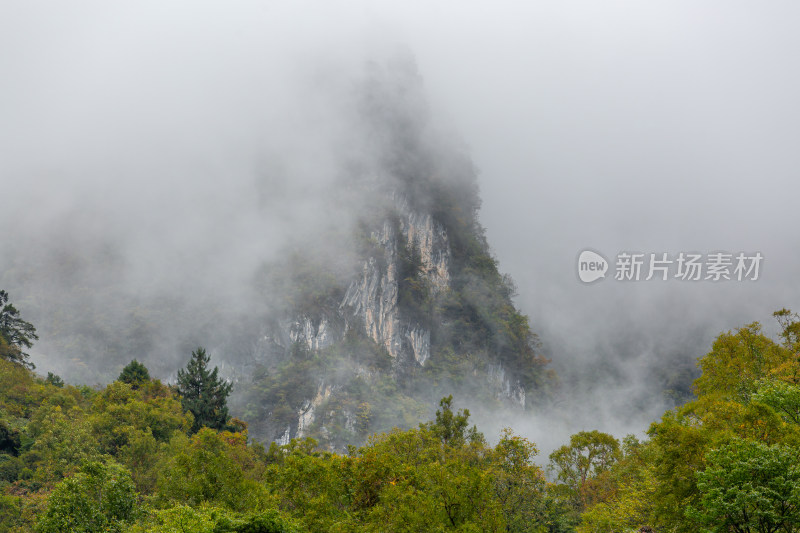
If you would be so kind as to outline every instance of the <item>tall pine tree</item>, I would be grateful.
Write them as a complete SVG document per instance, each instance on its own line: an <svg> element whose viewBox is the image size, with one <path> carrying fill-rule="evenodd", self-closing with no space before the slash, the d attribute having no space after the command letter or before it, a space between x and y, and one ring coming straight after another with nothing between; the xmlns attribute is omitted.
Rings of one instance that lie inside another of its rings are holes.
<svg viewBox="0 0 800 533"><path fill-rule="evenodd" d="M232 389L232 385L219 378L217 366L211 372L208 367L210 359L205 350L201 347L194 351L186 369L178 370L178 390L184 410L191 412L194 416L193 433L197 432L202 427L207 427L219 430L226 428L228 420L227 398Z"/></svg>
<svg viewBox="0 0 800 533"><path fill-rule="evenodd" d="M23 352L23 348L31 348L33 340L38 340L35 327L31 324L20 318L20 313L12 304L8 302L9 296L6 291L0 289L0 357L20 364L31 369L36 366L28 361L29 354Z"/></svg>

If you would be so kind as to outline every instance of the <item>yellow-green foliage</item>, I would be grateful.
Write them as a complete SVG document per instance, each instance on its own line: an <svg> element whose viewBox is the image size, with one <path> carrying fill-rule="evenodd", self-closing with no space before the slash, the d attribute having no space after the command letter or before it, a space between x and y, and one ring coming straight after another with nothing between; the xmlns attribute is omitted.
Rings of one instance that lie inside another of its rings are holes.
<svg viewBox="0 0 800 533"><path fill-rule="evenodd" d="M694 382L698 396L713 396L732 397L739 401L746 401L754 390L755 383L768 375L770 370L774 369L793 358L792 352L765 336L758 322L739 328L735 334L730 332L721 334L714 343L711 352L698 362L703 374Z"/></svg>
<svg viewBox="0 0 800 533"><path fill-rule="evenodd" d="M506 430L496 446L490 446L474 428L468 427L468 411L452 412L450 398L444 399L434 421L406 431L397 430L373 436L367 445L343 455L319 451L314 440L296 441L282 447L273 444L268 452L259 444L249 443L246 431L232 432L204 428L190 437L191 418L184 415L172 390L153 380L134 387L117 381L98 391L48 384L21 367L4 365L0 380L18 379L18 386L4 390L2 406L18 416L3 415L10 443L0 457L4 477L0 484L0 532L59 531L208 532L377 531L544 531L553 518L547 515L549 497L541 469L532 462L537 450L530 442ZM369 405L362 405L360 415L370 416Z"/></svg>
<svg viewBox="0 0 800 533"><path fill-rule="evenodd" d="M650 440L637 446L611 469L612 490L583 513L579 532L629 532L646 525L657 531L689 532L704 531L799 531L800 522L800 476L785 465L800 456L800 359L797 352L800 323L791 311L783 310L775 314L781 325L783 342L779 343L764 335L758 322L731 332L723 333L715 341L710 352L698 361L702 374L695 382L697 399L664 415L649 431Z"/></svg>
<svg viewBox="0 0 800 533"><path fill-rule="evenodd" d="M46 512L40 515L37 521L36 529L39 533L86 532L124 532L137 516L137 497L133 482L128 471L115 463L85 462L78 473L58 483L48 498L48 504Z"/></svg>
<svg viewBox="0 0 800 533"><path fill-rule="evenodd" d="M131 440L141 433L151 435L157 442L168 442L175 432L185 433L191 426L191 415L184 414L180 402L167 387L158 382L151 382L135 390L128 384L116 381L110 384L96 396L92 405L92 415L90 419L93 430L105 452L115 454L130 444Z"/></svg>
<svg viewBox="0 0 800 533"><path fill-rule="evenodd" d="M60 385L56 379L43 380L18 364L0 360L0 533L41 531L224 532L488 531L569 532L633 532L644 526L675 532L754 530L754 517L761 517L769 530L796 532L800 523L800 473L795 462L800 453L800 361L797 356L796 321L784 321L783 344L765 337L755 324L720 336L699 364L705 374L696 382L697 399L667 413L649 429L649 441L627 437L620 446L614 437L595 431L580 432L550 456L560 482L546 484L541 468L533 463L537 450L534 444L506 430L493 447L468 422L468 411L453 412L451 397L443 399L433 421L408 430L397 429L371 436L362 448L350 447L346 455L320 451L313 438L265 448L248 440L246 426L240 422L237 433L204 428L190 436L193 419L182 411L179 399L171 389L152 379L136 385L115 382L98 391ZM361 401L352 407L362 425L381 412L372 403Z"/></svg>
<svg viewBox="0 0 800 533"><path fill-rule="evenodd" d="M546 501L548 497L542 470L532 462L537 450L531 442L505 431L496 447L489 446L479 434L466 426L466 413L453 414L444 400L436 421L410 430L396 430L371 437L369 443L346 456L316 451L313 440L295 441L284 447L273 446L268 455L270 463L267 483L282 509L291 514L304 529L312 531L547 531Z"/></svg>
<svg viewBox="0 0 800 533"><path fill-rule="evenodd" d="M197 507L192 507L185 505L177 505L167 509L153 511L148 517L132 528L128 529L128 533L233 533L237 532L246 533L295 533L299 531L290 520L274 509L258 513L235 513L223 508L205 505Z"/></svg>
<svg viewBox="0 0 800 533"><path fill-rule="evenodd" d="M170 445L168 457L162 467L158 482L157 499L164 504L183 503L193 506L204 504L213 504L237 511L262 510L268 507L270 498L263 482L266 465L262 448L247 445L247 436L241 433L220 432L207 428L203 428L189 439L181 435L174 438Z"/></svg>

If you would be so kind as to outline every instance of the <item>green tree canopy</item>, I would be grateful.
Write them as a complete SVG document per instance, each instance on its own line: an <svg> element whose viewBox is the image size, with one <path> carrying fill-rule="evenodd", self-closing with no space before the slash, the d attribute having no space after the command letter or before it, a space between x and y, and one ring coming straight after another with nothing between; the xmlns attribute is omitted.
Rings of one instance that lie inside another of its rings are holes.
<svg viewBox="0 0 800 533"><path fill-rule="evenodd" d="M687 514L692 518L707 526L706 531L724 533L731 531L759 533L766 533L798 531L800 527L800 468L797 463L797 450L780 445L770 446L757 442L735 438L731 443L708 453L708 466L704 471L696 473L701 494L701 504L698 509L691 508Z"/></svg>
<svg viewBox="0 0 800 533"><path fill-rule="evenodd" d="M21 318L18 310L9 301L9 294L5 291L0 289L0 326L0 357L16 362L30 368L35 366L27 360L29 355L22 350L31 347L34 340L38 340L35 327Z"/></svg>
<svg viewBox="0 0 800 533"><path fill-rule="evenodd" d="M209 371L210 357L204 348L200 347L194 351L186 368L178 371L178 390L182 398L181 401L184 409L194 414L194 423L192 427L192 433L196 433L203 426L219 430L226 428L229 419L227 404L227 398L232 389L232 385L226 382L218 376L218 368Z"/></svg>
<svg viewBox="0 0 800 533"><path fill-rule="evenodd" d="M754 322L737 330L735 334L730 332L721 334L713 344L712 351L698 361L702 374L694 383L697 396L710 396L715 395L728 397L738 401L747 400L755 390L759 381L767 376L770 370L791 360L792 353L763 334L761 324Z"/></svg>
<svg viewBox="0 0 800 533"><path fill-rule="evenodd" d="M141 363L134 359L128 365L124 367L117 380L119 381L130 384L133 389L137 389L144 383L150 380L149 370Z"/></svg>
<svg viewBox="0 0 800 533"><path fill-rule="evenodd" d="M465 409L460 410L456 413L453 412L452 407L453 397L450 395L440 400L440 408L436 412L436 416L435 421L424 424L421 424L421 428L429 430L446 445L457 446L463 445L466 441L473 442L482 442L484 439L483 435L478 432L476 427L469 428L469 421L470 414L469 410Z"/></svg>
<svg viewBox="0 0 800 533"><path fill-rule="evenodd" d="M590 502L591 483L592 479L607 471L620 457L619 441L611 435L594 430L592 431L582 431L571 436L569 445L564 445L550 454L550 469L557 471L558 480L565 484L568 488L577 506L581 509L585 508Z"/></svg>
<svg viewBox="0 0 800 533"><path fill-rule="evenodd" d="M189 504L193 506L209 504L241 512L264 510L268 497L268 489L261 483L264 466L256 454L258 448L248 447L246 435L214 431L209 428L203 428L188 440L184 438L174 439L171 443L173 452L162 470L158 483L160 497L173 504Z"/></svg>
<svg viewBox="0 0 800 533"><path fill-rule="evenodd" d="M85 464L77 474L60 482L49 497L47 510L38 521L37 530L42 533L62 533L67 531L81 533L121 532L126 530L136 516L137 495L129 472L119 465L112 463L107 465L99 462L90 462Z"/></svg>

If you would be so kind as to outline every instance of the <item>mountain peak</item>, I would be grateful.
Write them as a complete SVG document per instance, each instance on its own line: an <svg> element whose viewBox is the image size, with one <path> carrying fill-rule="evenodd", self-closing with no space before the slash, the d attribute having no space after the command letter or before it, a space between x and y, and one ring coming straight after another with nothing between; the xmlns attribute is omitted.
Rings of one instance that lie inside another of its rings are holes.
<svg viewBox="0 0 800 533"><path fill-rule="evenodd" d="M368 433L406 425L429 414L442 394L476 395L492 406L506 405L525 410L545 395L553 376L535 350L536 337L511 300L514 289L509 277L500 275L478 219L479 200L476 173L468 157L433 131L421 93L421 81L409 64L393 65L393 69L371 65L360 92L359 118L364 122L363 159L348 153L346 169L355 169L336 183L360 185L345 195L331 194L332 201L346 199L357 222L351 227L326 233L325 246L300 247L290 259L266 269L271 281L266 295L287 303L268 322L265 351L260 355L245 402L252 430L261 437L279 441L300 436L314 436L334 447L357 442Z"/></svg>

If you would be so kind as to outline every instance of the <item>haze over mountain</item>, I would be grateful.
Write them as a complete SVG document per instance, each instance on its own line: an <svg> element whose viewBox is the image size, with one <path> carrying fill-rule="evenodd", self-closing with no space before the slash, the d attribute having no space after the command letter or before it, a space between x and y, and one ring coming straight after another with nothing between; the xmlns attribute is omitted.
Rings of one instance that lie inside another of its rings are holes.
<svg viewBox="0 0 800 533"><path fill-rule="evenodd" d="M91 3L45 6L36 2L7 6L0 25L2 83L2 227L9 228L0 242L0 283L41 332L32 358L41 371L54 370L69 380L107 381L134 352L158 375L169 378L199 343L213 350L262 325L249 321L274 304L254 296L251 285L255 270L335 221L343 228L357 221L359 205L331 212L329 192L341 175L342 158L363 132L346 109L370 59L384 65L387 57L411 57L423 81L427 111L449 142L463 146L476 167L482 201L480 219L500 267L517 281L517 306L528 315L564 385L559 414L531 422L506 419L546 448L573 430L595 427L620 434L641 429L664 408L663 390L688 383L693 364L719 332L758 319L769 325L773 309L797 306L798 251L793 236L798 160L798 73L793 67L798 7L785 1L754 7L718 2L593 3L578 2L544 5L437 3L426 9L388 4L299 3L292 7L246 3L231 6ZM583 286L575 275L577 253L591 247L612 258L619 252L761 252L766 259L758 282L604 282Z"/></svg>

